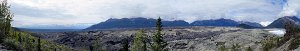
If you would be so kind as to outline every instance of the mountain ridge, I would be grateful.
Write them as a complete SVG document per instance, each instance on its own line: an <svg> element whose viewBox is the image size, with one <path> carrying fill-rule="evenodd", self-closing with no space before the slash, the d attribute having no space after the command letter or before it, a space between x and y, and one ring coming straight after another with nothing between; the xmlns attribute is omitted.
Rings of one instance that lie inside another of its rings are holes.
<svg viewBox="0 0 300 51"><path fill-rule="evenodd" d="M292 21L290 22L294 23L299 26L300 25L299 22L300 24L300 19L295 16L286 16L279 18L271 23L271 24L268 25L267 28L284 28L284 23L288 21Z"/></svg>
<svg viewBox="0 0 300 51"><path fill-rule="evenodd" d="M156 19L150 18L146 18L138 17L136 18L129 18L113 19L109 19L103 22L101 22L97 24L95 24L85 29L85 30L102 29L120 28L142 28L151 27L155 27L156 23ZM191 23L189 23L183 20L179 20L169 21L163 20L162 23L163 23L162 25L166 27L175 26L217 26L232 27L236 27L240 24L246 24L250 26L257 27L261 27L263 26L258 23L251 22L239 21L233 21L235 20L221 18L221 19L204 20L201 20L195 21Z"/></svg>

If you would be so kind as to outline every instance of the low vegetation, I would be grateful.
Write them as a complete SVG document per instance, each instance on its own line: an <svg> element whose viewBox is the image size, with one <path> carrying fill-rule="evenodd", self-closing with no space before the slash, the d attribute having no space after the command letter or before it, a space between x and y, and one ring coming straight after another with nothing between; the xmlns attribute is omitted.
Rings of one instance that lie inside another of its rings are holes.
<svg viewBox="0 0 300 51"><path fill-rule="evenodd" d="M15 50L19 51L18 50L35 51L71 51L72 49L63 45L57 44L56 43L45 40L32 36L31 35L31 34L27 32L15 31L10 31L14 33L9 34L9 36L6 36L8 37L3 39L3 44L6 46L10 47L9 49Z"/></svg>
<svg viewBox="0 0 300 51"><path fill-rule="evenodd" d="M123 39L122 40L122 47L120 51L129 51L129 39L127 38Z"/></svg>
<svg viewBox="0 0 300 51"><path fill-rule="evenodd" d="M225 43L223 43L219 45L218 51L242 51L244 48L244 51L255 51L250 47L245 48L238 44L233 44L232 43L231 48L227 48L225 47Z"/></svg>
<svg viewBox="0 0 300 51"><path fill-rule="evenodd" d="M274 38L270 38L263 41L262 41L261 45L262 43L262 50L264 51L268 51L273 48L278 47L282 44L283 44L282 41L283 40L282 37L272 37Z"/></svg>
<svg viewBox="0 0 300 51"><path fill-rule="evenodd" d="M101 40L101 39L97 37L96 40L92 41L95 42L89 46L88 49L90 51L106 51L102 46L103 42L102 44L100 40ZM86 51L88 50L84 50L82 51Z"/></svg>
<svg viewBox="0 0 300 51"><path fill-rule="evenodd" d="M249 47L244 50L246 51L255 51L250 47Z"/></svg>
<svg viewBox="0 0 300 51"><path fill-rule="evenodd" d="M233 44L231 48L231 51L240 51L241 46L238 44Z"/></svg>
<svg viewBox="0 0 300 51"><path fill-rule="evenodd" d="M224 44L226 43L224 42L219 42L217 43L219 47L220 46L218 49L220 51L228 51Z"/></svg>
<svg viewBox="0 0 300 51"><path fill-rule="evenodd" d="M294 39L293 39L291 43L288 47L289 50L293 50L298 48L300 44L300 38L298 37Z"/></svg>
<svg viewBox="0 0 300 51"><path fill-rule="evenodd" d="M140 30L135 36L133 42L133 44L131 48L132 51L147 51L147 47L145 46L147 46L146 41L146 37L145 36L147 35L145 35L143 30Z"/></svg>

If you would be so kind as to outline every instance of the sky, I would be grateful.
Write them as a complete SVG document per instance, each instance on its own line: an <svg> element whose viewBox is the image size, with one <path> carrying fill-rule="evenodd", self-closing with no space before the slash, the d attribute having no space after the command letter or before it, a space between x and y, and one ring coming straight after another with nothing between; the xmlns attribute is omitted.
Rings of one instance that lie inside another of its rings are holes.
<svg viewBox="0 0 300 51"><path fill-rule="evenodd" d="M111 18L132 18L136 17L155 18L160 17L165 20L184 20L190 23L197 20L204 20L224 18L227 19L232 19L238 21L247 21L260 23L263 25L268 25L273 21L283 16L292 15L299 16L300 8L300 0L10 0L8 1L11 6L10 10L14 13L14 17L13 26L23 28L46 29L83 29L91 25L99 23Z"/></svg>

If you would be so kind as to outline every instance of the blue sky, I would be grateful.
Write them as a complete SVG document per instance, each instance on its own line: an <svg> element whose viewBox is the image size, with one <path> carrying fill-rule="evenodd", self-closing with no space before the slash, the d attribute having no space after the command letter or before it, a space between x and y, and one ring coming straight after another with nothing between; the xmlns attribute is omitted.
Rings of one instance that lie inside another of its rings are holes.
<svg viewBox="0 0 300 51"><path fill-rule="evenodd" d="M241 0L9 0L9 4L11 4L11 10L15 15L13 23L13 27L31 28L48 29L82 29L94 24L104 21L110 18L126 18L139 17L152 18L156 18L160 16L165 20L184 20L190 22L197 20L217 19L220 18L232 19L238 21L247 21L256 22L264 24L267 24L278 18L282 16L289 15L298 15L300 2L299 0ZM289 6L286 6L286 3L289 3Z"/></svg>

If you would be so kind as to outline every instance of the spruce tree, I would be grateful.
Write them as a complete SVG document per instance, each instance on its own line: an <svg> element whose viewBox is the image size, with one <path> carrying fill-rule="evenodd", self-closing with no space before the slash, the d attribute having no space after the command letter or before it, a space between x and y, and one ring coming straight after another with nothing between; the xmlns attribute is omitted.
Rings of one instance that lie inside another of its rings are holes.
<svg viewBox="0 0 300 51"><path fill-rule="evenodd" d="M145 40L145 36L147 35L144 34L144 30L140 30L135 36L133 42L133 44L131 48L132 51L145 51L143 50L147 48L143 47L144 46L146 46L146 44L144 44Z"/></svg>
<svg viewBox="0 0 300 51"><path fill-rule="evenodd" d="M129 42L128 38L124 38L126 39L122 39L122 49L119 51L129 51L128 47L129 49Z"/></svg>
<svg viewBox="0 0 300 51"><path fill-rule="evenodd" d="M38 42L37 51L41 51L41 40L39 36L38 38Z"/></svg>
<svg viewBox="0 0 300 51"><path fill-rule="evenodd" d="M89 46L89 50L92 51L94 51L94 47L93 46Z"/></svg>
<svg viewBox="0 0 300 51"><path fill-rule="evenodd" d="M246 51L255 51L250 47L249 47L244 50Z"/></svg>
<svg viewBox="0 0 300 51"><path fill-rule="evenodd" d="M156 35L155 33L153 37L152 37L154 42L152 43L151 44L151 49L154 51L165 51L169 50L165 48L167 45L167 44L163 39L163 34L161 33L162 29L162 24L160 16L157 20L156 25Z"/></svg>
<svg viewBox="0 0 300 51"><path fill-rule="evenodd" d="M147 51L147 45L146 38L143 42L143 46L142 49L143 51Z"/></svg>

